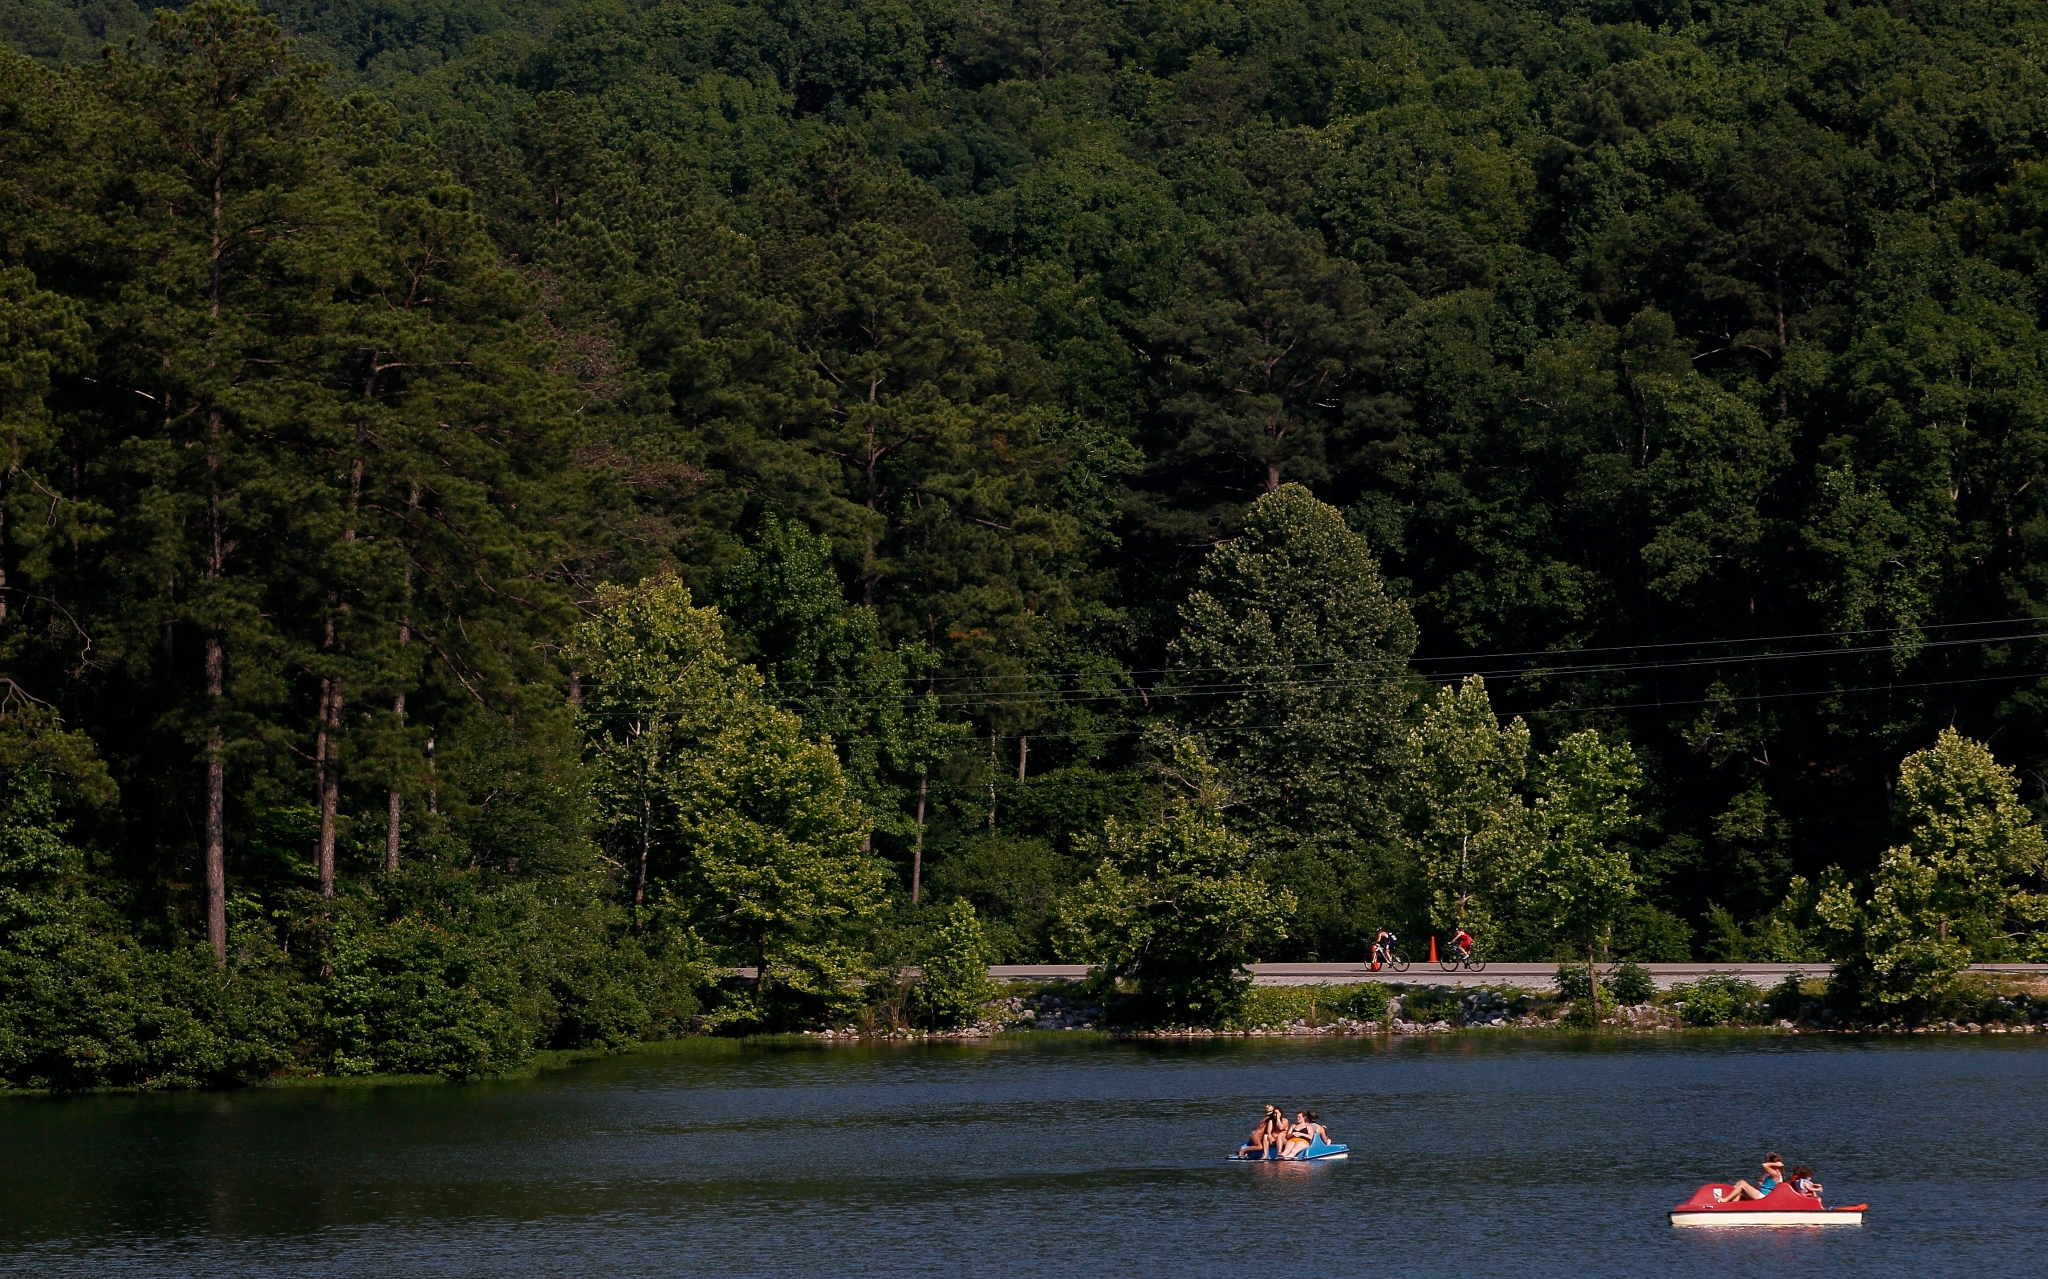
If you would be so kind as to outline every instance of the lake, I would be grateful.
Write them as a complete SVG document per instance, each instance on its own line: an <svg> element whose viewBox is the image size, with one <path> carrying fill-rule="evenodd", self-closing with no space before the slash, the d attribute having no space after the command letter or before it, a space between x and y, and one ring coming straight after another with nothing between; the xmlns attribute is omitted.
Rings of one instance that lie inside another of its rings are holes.
<svg viewBox="0 0 2048 1279"><path fill-rule="evenodd" d="M1505 1034L1386 1039L1140 1043L1022 1037L977 1044L817 1048L711 1042L593 1062L515 1082L0 1100L0 1273L47 1275L1240 1275L1773 1275L1914 1276L2030 1272L2048 1222L2048 1052L2040 1037L1573 1039ZM1764 1148L1816 1166L1831 1203L1870 1202L1867 1226L1824 1230L1673 1230L1662 1214L1704 1181L1751 1177ZM1315 1108L1354 1158L1321 1166L1224 1164L1265 1103Z"/></svg>

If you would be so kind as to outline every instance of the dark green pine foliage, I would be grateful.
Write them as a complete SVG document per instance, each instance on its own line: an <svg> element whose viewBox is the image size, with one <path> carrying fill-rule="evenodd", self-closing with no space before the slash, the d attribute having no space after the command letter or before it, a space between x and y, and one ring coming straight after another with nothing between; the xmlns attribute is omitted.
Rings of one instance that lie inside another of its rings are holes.
<svg viewBox="0 0 2048 1279"><path fill-rule="evenodd" d="M1625 851L1641 895L1613 920L1613 953L1799 959L1845 944L1821 906L1861 899L1894 830L1898 766L1951 725L2029 779L2048 769L2041 703L2044 248L2048 74L2038 5L1541 7L1500 0L1142 9L1093 3L895 4L279 4L281 24L218 2L150 18L129 4L4 0L0 128L0 673L95 742L121 797L24 820L82 855L58 878L133 955L225 961L238 982L302 1064L491 1070L539 1043L618 1042L717 1007L685 945L630 931L615 831L595 818L565 645L602 587L669 576L750 616L735 634L856 779L875 851L942 899L968 898L1004 958L1045 958L1083 835L1153 817L1144 730L1192 689L1173 649L1203 565L1272 490L1299 482L1361 536L1415 622L1415 667L1440 684L1482 668L1494 711L1529 725L1534 758L1594 726L1643 768ZM1426 898L1367 812L1386 788L1290 826L1266 798L1324 778L1325 743L1279 739L1324 712L1305 686L1208 689L1271 742L1244 760L1206 723L1267 869L1303 878L1296 952L1355 958L1367 920L1423 928ZM777 582L765 511L804 537L792 596L742 605L741 581ZM943 760L897 752L890 686L905 714L966 727ZM838 972L871 943L907 956L915 925L858 913L873 936L819 935ZM142 967L164 1007L212 1008L155 958ZM337 996L328 972L413 974ZM160 1069L162 1079L227 1078L218 1064Z"/></svg>
<svg viewBox="0 0 2048 1279"><path fill-rule="evenodd" d="M273 23L246 9L210 3L158 19L152 48L58 78L15 60L6 65L14 176L6 219L12 503L38 516L5 528L10 689L75 708L69 722L108 743L123 802L89 815L102 860L70 860L56 880L22 862L43 895L69 884L41 959L57 973L90 942L121 999L79 996L79 1016L109 1037L105 1067L62 1075L21 1056L7 1066L9 1082L188 1082L258 1074L291 1063L468 1074L508 1067L547 1042L623 1042L696 1008L688 959L620 938L624 920L596 872L565 684L546 637L566 632L571 581L590 571L602 484L577 465L576 389L534 311L532 284L504 266L462 190L400 141L393 116L373 100L336 103ZM124 1048L124 1018L156 1000L192 1024L178 1041ZM60 830L23 774L20 827Z"/></svg>
<svg viewBox="0 0 2048 1279"><path fill-rule="evenodd" d="M771 513L764 515L754 542L721 578L720 601L724 615L739 637L738 654L760 668L766 697L800 714L806 732L837 743L851 790L864 806L887 856L901 864L906 889L916 873L914 862L922 840L919 796L928 793L931 772L951 754L967 726L943 718L931 675L938 664L929 650L914 642L893 646L883 639L872 608L847 605L831 560L829 541Z"/></svg>
<svg viewBox="0 0 2048 1279"><path fill-rule="evenodd" d="M1201 250L1183 271L1182 297L1152 325L1150 336L1163 358L1160 408L1172 431L1160 460L1194 490L1178 496L1186 502L1221 493L1236 510L1247 491L1275 492L1284 481L1325 485L1349 458L1349 431L1378 329L1355 264L1328 256L1322 237L1274 218L1258 218L1232 229Z"/></svg>
<svg viewBox="0 0 2048 1279"><path fill-rule="evenodd" d="M297 58L275 23L235 6L207 4L156 19L150 36L161 57L119 54L95 69L87 83L107 111L98 232L91 279L65 283L95 296L96 376L78 381L76 462L90 470L112 520L92 568L90 628L121 635L122 672L144 690L160 746L191 762L175 780L202 789L198 866L208 937L224 963L228 770L249 770L303 735L330 735L327 688L352 672L333 632L339 605L320 590L320 564L339 535L340 495L328 465L342 423L317 368L320 338L343 261L330 228L348 216L347 190L321 143L328 107L320 68ZM295 723L286 708L299 681L311 675L322 684L319 712ZM315 852L322 889L332 895L332 818Z"/></svg>

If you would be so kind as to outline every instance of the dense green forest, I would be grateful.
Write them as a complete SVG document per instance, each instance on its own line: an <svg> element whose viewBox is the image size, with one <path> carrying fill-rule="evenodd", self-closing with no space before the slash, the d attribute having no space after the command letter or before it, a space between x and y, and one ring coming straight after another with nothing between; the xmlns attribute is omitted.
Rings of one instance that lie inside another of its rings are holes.
<svg viewBox="0 0 2048 1279"><path fill-rule="evenodd" d="M252 1079L281 1069L484 1073L531 1054L679 1032L959 1015L972 998L876 979L910 962L1082 958L1155 981L1164 1012L1199 1019L1231 995L1199 975L1222 960L1362 957L1381 926L1415 939L1471 924L1494 957L1850 959L1885 999L1966 958L2047 956L2034 810L2048 804L2048 484L2048 11L2026 3L1607 0L591 0L363 0L142 11L128 0L0 0L0 303L0 417L10 446L0 504L0 1079L38 1085Z"/></svg>

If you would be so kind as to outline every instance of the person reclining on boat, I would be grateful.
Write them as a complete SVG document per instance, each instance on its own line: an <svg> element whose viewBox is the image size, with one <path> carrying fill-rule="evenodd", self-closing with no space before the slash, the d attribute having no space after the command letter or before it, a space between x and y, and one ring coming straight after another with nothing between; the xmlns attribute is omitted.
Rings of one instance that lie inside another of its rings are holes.
<svg viewBox="0 0 2048 1279"><path fill-rule="evenodd" d="M1813 1171L1811 1167L1803 1164L1795 1167L1792 1173L1792 1187L1795 1193L1819 1200L1824 1189L1822 1185L1813 1179Z"/></svg>
<svg viewBox="0 0 2048 1279"><path fill-rule="evenodd" d="M1724 1201L1735 1200L1760 1200L1769 1195L1781 1182L1784 1169L1781 1157L1774 1152L1766 1154L1761 1165L1764 1175L1760 1183L1754 1187L1747 1180L1739 1180L1730 1191L1723 1193L1717 1192L1717 1196Z"/></svg>
<svg viewBox="0 0 2048 1279"><path fill-rule="evenodd" d="M1239 1156L1243 1158L1255 1156L1270 1157L1275 1148L1285 1143L1288 1129L1284 1114L1278 1107L1268 1104L1260 1121L1250 1134L1246 1145L1240 1148Z"/></svg>
<svg viewBox="0 0 2048 1279"><path fill-rule="evenodd" d="M1296 1114L1295 1123L1288 1129L1286 1142L1281 1151L1281 1158L1292 1158L1313 1147L1319 1138L1325 1144L1330 1144L1327 1130L1320 1124L1315 1111L1301 1111Z"/></svg>

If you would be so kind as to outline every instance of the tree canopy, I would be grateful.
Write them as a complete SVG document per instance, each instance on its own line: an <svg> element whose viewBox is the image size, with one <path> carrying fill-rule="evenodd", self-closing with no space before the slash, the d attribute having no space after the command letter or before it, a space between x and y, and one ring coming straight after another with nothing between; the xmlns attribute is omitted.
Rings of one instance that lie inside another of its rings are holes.
<svg viewBox="0 0 2048 1279"><path fill-rule="evenodd" d="M12 1082L207 1082L282 1068L499 1070L537 1047L839 1016L927 943L1042 960L1110 865L1144 861L1166 812L1293 916L1244 934L1259 958L1359 958L1372 932L1479 925L1494 956L1756 959L1894 955L1933 974L1968 955L2043 953L2023 834L2047 803L2048 15L2028 4L1563 5L1522 0L1206 5L544 0L355 4L5 0L0 27L0 737L63 747L40 772L0 751L9 980L46 993L1 1010L0 1074ZM1189 739L1218 772L1209 808L1163 810L1156 772ZM64 1027L20 1011L55 1000L96 1020Z"/></svg>

